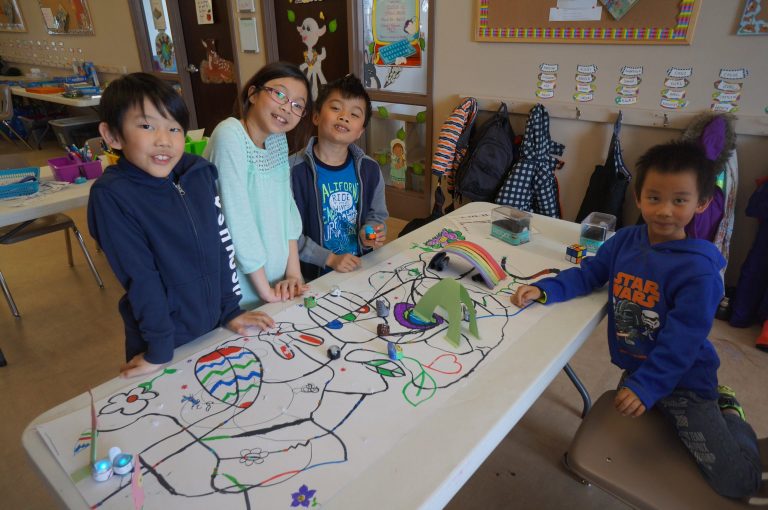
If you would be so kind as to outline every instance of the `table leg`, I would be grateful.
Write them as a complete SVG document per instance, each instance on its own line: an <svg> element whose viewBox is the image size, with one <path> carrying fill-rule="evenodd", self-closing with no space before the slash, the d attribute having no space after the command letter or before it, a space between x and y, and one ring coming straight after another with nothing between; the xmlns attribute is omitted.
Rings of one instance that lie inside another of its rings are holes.
<svg viewBox="0 0 768 510"><path fill-rule="evenodd" d="M581 416L583 419L589 411L592 405L590 396L588 392L578 377L569 364L566 364L563 369L580 394L582 398L583 402L583 410Z"/></svg>
<svg viewBox="0 0 768 510"><path fill-rule="evenodd" d="M0 367L3 367L8 365L7 361L2 351L2 349L0 349Z"/></svg>

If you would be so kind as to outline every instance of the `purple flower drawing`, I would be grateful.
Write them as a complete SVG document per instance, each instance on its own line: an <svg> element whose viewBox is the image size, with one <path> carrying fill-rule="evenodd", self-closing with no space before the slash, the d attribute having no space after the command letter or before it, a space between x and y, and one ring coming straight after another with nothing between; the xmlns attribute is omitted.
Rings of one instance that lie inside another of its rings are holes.
<svg viewBox="0 0 768 510"><path fill-rule="evenodd" d="M306 485L302 485L297 492L291 494L293 499L291 505L293 507L303 506L304 507L309 507L316 492L316 490L310 490Z"/></svg>
<svg viewBox="0 0 768 510"><path fill-rule="evenodd" d="M442 231L432 238L428 240L425 244L432 248L441 248L448 244L464 239L463 235L460 231L444 228Z"/></svg>

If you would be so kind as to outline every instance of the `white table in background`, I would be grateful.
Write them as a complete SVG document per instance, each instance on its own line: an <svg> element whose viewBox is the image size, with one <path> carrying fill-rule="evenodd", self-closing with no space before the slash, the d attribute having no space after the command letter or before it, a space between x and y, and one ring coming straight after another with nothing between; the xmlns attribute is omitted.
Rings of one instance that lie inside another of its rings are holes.
<svg viewBox="0 0 768 510"><path fill-rule="evenodd" d="M43 101L75 107L97 107L100 103L101 96L74 98L68 98L63 96L59 93L53 94L45 94L29 92L24 88L19 86L14 86L10 88L13 95Z"/></svg>
<svg viewBox="0 0 768 510"><path fill-rule="evenodd" d="M580 347L606 313L607 292L603 290L553 307L557 312L557 320L541 320L505 349L497 359L480 367L469 381L449 402L436 408L428 422L409 430L390 453L378 459L323 505L324 509L359 509L376 500L393 509L433 509L445 506L526 412ZM82 394L40 415L27 426L22 437L23 445L43 476L66 506L72 508L87 508L86 503L39 435L35 426L90 406L88 394ZM566 246L578 240L579 224L534 215L532 225L537 232L530 243L512 248L517 256L539 257L543 268L553 260L563 260ZM365 267L374 267L400 252L436 233L443 227L456 228L450 217L489 211L496 205L487 203L471 203L440 219L392 242L364 258ZM173 364L231 336L229 332L218 330L176 349ZM331 273L312 282L313 292L325 293L348 277L339 273ZM126 387L126 379L115 378L93 389L97 401ZM275 303L259 308L273 315L290 305Z"/></svg>
<svg viewBox="0 0 768 510"><path fill-rule="evenodd" d="M41 197L32 197L28 199L19 198L25 200L24 205L18 206L18 200L0 200L0 227L34 219L87 205L90 189L94 181L89 179L86 183L69 185L58 191ZM45 166L41 168L40 176L41 180L52 180L53 176L50 167Z"/></svg>

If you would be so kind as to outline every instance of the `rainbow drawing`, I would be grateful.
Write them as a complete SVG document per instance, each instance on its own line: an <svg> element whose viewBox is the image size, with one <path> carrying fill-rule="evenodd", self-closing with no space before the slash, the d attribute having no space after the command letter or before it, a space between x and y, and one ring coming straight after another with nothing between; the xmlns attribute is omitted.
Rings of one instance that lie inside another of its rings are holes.
<svg viewBox="0 0 768 510"><path fill-rule="evenodd" d="M487 286L492 289L501 281L506 280L506 273L490 253L478 244L466 240L450 243L437 253L443 252L461 257L468 261L479 272Z"/></svg>

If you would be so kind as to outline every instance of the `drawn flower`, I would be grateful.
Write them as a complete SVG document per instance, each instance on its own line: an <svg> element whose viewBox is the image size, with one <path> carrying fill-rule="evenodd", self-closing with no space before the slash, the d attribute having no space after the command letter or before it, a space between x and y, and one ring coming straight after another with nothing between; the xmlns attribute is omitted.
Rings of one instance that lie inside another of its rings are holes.
<svg viewBox="0 0 768 510"><path fill-rule="evenodd" d="M245 449L241 450L240 455L241 457L239 461L246 466L252 466L254 463L259 464L263 463L265 458L269 455L269 452L265 452L260 448L256 448L252 449Z"/></svg>
<svg viewBox="0 0 768 510"><path fill-rule="evenodd" d="M293 507L303 506L304 507L309 507L316 492L316 490L310 490L306 485L302 485L299 489L299 491L291 494L293 499L291 505Z"/></svg>
<svg viewBox="0 0 768 510"><path fill-rule="evenodd" d="M109 398L109 403L101 409L100 414L110 414L118 412L124 415L133 415L142 412L148 404L149 401L157 397L158 393L146 389L142 387L132 388L128 393L119 393Z"/></svg>
<svg viewBox="0 0 768 510"><path fill-rule="evenodd" d="M456 231L446 228L444 228L441 232L431 239L428 240L425 244L431 247L442 247L455 241L463 239L461 232Z"/></svg>

